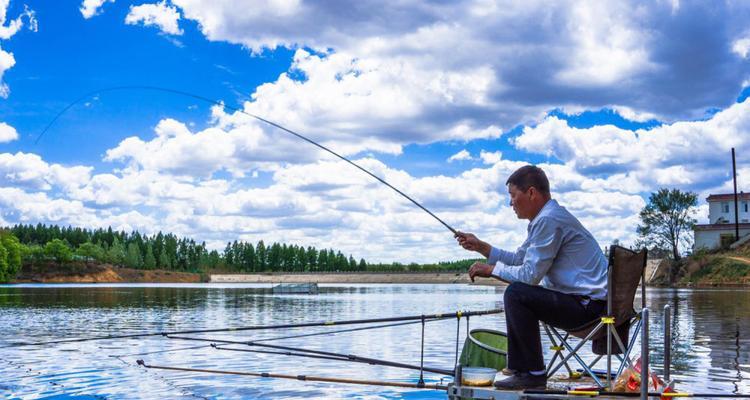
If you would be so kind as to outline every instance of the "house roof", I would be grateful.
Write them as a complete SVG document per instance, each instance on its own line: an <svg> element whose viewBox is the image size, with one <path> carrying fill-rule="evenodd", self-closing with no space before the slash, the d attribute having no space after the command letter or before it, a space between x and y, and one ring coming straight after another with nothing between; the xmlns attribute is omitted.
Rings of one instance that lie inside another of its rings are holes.
<svg viewBox="0 0 750 400"><path fill-rule="evenodd" d="M734 201L734 196L733 192L728 194L711 194L705 199L709 202L720 201ZM746 193L740 192L742 193L738 193L738 199L745 200L750 200L750 193Z"/></svg>
<svg viewBox="0 0 750 400"><path fill-rule="evenodd" d="M695 231L720 231L724 230L728 232L734 233L735 229L734 223L725 223L721 224L697 224L693 227ZM750 223L739 223L739 229L744 230L750 230Z"/></svg>

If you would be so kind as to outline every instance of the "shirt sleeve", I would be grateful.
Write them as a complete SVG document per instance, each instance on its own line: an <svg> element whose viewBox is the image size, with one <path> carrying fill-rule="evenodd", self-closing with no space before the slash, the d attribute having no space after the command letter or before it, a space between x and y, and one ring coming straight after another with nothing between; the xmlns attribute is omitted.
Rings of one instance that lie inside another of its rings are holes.
<svg viewBox="0 0 750 400"><path fill-rule="evenodd" d="M524 246L520 247L514 252L507 251L499 248L491 247L490 255L489 255L487 263L491 265L497 264L499 262L506 265L521 265L523 261L526 250L525 243Z"/></svg>
<svg viewBox="0 0 750 400"><path fill-rule="evenodd" d="M516 265L501 263L496 264L492 274L504 280L512 282L518 281L532 285L537 285L547 273L553 262L560 248L562 241L562 232L554 221L546 218L539 220L539 221L531 227L527 244L523 258L523 262Z"/></svg>

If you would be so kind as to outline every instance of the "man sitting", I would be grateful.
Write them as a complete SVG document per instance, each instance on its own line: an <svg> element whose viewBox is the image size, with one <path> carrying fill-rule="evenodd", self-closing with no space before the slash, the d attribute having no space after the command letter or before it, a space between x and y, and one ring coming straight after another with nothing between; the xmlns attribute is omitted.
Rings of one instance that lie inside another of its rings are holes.
<svg viewBox="0 0 750 400"><path fill-rule="evenodd" d="M513 390L545 388L547 381L540 336L539 321L564 329L574 329L606 313L607 281L607 261L595 239L573 215L551 198L549 182L544 172L538 167L530 165L516 170L506 181L511 205L519 219L529 219L528 237L516 251L507 251L493 247L470 233L457 232L456 238L464 249L478 252L487 258L487 263L475 262L469 270L470 277L494 277L510 283L504 294L504 305L508 337L508 368L513 375L495 383L496 388Z"/></svg>

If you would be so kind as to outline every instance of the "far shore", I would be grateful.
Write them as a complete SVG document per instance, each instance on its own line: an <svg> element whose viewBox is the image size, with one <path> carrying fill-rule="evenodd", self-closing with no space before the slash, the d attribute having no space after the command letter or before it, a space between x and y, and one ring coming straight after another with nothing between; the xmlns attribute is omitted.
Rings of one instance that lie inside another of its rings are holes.
<svg viewBox="0 0 750 400"><path fill-rule="evenodd" d="M264 283L268 284L277 283L368 283L391 284L472 284L490 286L501 286L506 285L498 280L478 278L473 284L467 273L449 273L424 272L420 273L321 273L317 274L313 273L296 274L282 273L240 274L214 274L210 275L209 283Z"/></svg>

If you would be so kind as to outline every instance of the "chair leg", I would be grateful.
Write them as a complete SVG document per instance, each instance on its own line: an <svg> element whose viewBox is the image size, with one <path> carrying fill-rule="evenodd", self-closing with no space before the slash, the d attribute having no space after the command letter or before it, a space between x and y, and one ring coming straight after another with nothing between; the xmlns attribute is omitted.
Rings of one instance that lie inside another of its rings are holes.
<svg viewBox="0 0 750 400"><path fill-rule="evenodd" d="M599 355L590 363L589 364L589 368L590 368L594 369L592 368L596 365L595 364L599 362L603 356L604 355Z"/></svg>
<svg viewBox="0 0 750 400"><path fill-rule="evenodd" d="M616 376L620 375L624 369L626 365L632 365L632 362L630 358L630 354L635 344L636 339L637 339L641 329L641 319L639 318L634 330L634 332L627 348L622 350L624 352L623 356L624 360L621 363L618 369ZM616 334L617 341L621 344L621 342L619 339Z"/></svg>
<svg viewBox="0 0 750 400"><path fill-rule="evenodd" d="M589 341L598 331L604 324L600 322L575 348L571 347L562 337L558 332L553 329L552 331L562 343L564 347L568 350L569 354L564 357L561 364L565 364L571 358L575 358L584 369L592 378L600 388L604 387L601 382L577 353L585 343ZM547 374L551 376L559 369L560 365L560 364Z"/></svg>
<svg viewBox="0 0 750 400"><path fill-rule="evenodd" d="M562 349L563 351L562 343L558 344L553 335L551 334L550 329L554 331L558 336L559 334L554 327L550 327L546 324L542 323L543 326L552 344L552 348L555 352L547 368L547 371L551 371L558 356L562 359L563 358ZM570 379L576 378L577 373L572 370L567 362L560 362L563 364L568 372ZM565 336L562 340L567 340L569 335L567 332ZM551 377L551 373L546 376ZM560 368L559 367L554 369L556 370Z"/></svg>

